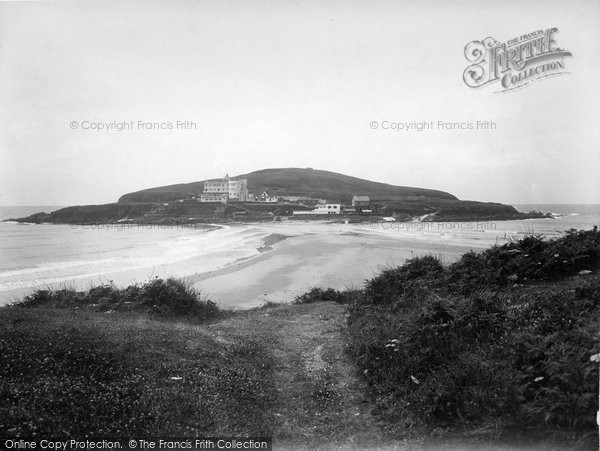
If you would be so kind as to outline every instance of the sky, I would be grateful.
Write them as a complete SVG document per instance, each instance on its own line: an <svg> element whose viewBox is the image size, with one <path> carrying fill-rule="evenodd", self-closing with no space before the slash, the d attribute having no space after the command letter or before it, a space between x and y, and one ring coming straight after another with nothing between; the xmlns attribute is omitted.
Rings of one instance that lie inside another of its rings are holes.
<svg viewBox="0 0 600 451"><path fill-rule="evenodd" d="M445 190L462 199L511 203L600 203L600 1L577 0L435 1L270 1L262 0L226 1L0 1L0 205L70 205L114 202L124 193L152 187L245 173L266 168L311 167L391 184ZM463 72L469 64L463 51L469 42L490 37L502 42L534 31L557 27L556 43L574 55L565 59L567 74L540 79L523 88L499 93L499 83L472 89L463 82ZM492 123L496 129L450 130L391 130L391 124L421 122Z"/></svg>

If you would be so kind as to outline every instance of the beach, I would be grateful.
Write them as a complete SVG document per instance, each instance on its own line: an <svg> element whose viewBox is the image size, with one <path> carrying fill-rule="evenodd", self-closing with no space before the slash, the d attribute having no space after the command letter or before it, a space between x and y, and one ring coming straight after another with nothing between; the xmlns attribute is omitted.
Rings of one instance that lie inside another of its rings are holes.
<svg viewBox="0 0 600 451"><path fill-rule="evenodd" d="M38 249L30 247L25 263L20 267L5 261L4 266L13 265L0 273L0 293L3 303L13 302L32 292L33 288L48 289L70 288L84 290L99 284L113 283L120 286L144 282L155 277L182 277L204 295L225 307L250 308L266 301L288 302L312 287L330 287L338 289L357 287L385 266L402 263L408 257L433 253L451 261L474 246L483 247L483 243L449 243L440 238L427 237L420 231L405 232L373 227L369 225L309 221L303 222L223 225L210 228L121 228L105 226L76 229L61 225L13 225L13 233L27 233L29 238L39 240Z"/></svg>
<svg viewBox="0 0 600 451"><path fill-rule="evenodd" d="M291 302L297 296L315 287L341 289L360 288L365 280L370 278L385 267L400 264L407 258L428 254L440 255L445 261L451 262L464 252L470 250L469 246L422 240L412 237L400 237L387 234L378 234L361 226L344 227L331 224L303 224L272 226L277 233L297 233L281 241L263 255L207 273L190 276L187 280L221 305L228 307L247 308L260 305L264 302Z"/></svg>
<svg viewBox="0 0 600 451"><path fill-rule="evenodd" d="M204 295L226 308L249 308L268 302L291 302L297 296L315 287L340 289L360 287L383 267L401 264L408 258L430 254L437 255L446 263L450 263L469 250L480 251L494 244L500 244L533 233L553 236L572 227L589 228L600 221L597 208L590 211L580 208L576 210L586 214L568 213L574 209L563 209L564 215L555 219L485 222L432 223L404 222L346 223L342 220L322 221L293 221L202 225L194 227L170 227L155 225L103 225L75 226L56 224L30 224L0 223L0 304L15 302L35 290L69 288L84 290L96 285L112 283L119 286L142 283L156 277L181 277Z"/></svg>
<svg viewBox="0 0 600 451"><path fill-rule="evenodd" d="M315 286L341 288L359 285L383 266L402 263L405 258L428 253L439 254L450 260L473 247L486 246L475 241L460 243L445 242L440 234L428 236L416 229L409 232L391 229L385 225L349 224L320 221L222 225L198 228L166 228L161 226L123 227L108 225L87 226L2 224L3 230L27 247L20 249L16 242L5 249L0 276L0 293L3 303L13 302L32 292L33 288L50 289L70 288L85 290L95 285L111 283L121 286L143 282L155 277L183 277L197 289L216 302L227 307L253 307L265 301L289 302L297 295Z"/></svg>

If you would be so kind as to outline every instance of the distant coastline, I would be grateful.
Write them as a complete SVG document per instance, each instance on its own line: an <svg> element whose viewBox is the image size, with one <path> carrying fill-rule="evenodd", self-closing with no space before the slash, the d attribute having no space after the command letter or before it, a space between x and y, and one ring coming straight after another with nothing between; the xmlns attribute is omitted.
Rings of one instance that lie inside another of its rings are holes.
<svg viewBox="0 0 600 451"><path fill-rule="evenodd" d="M297 217L292 214L293 205L262 206L257 207L246 204L232 205L219 212L220 204L203 204L201 208L193 204L185 206L181 215L168 212L157 212L164 204L108 204L65 207L51 212L39 212L23 217L12 217L1 220L5 222L11 222L35 224L65 224L80 225L123 224L188 226L205 224L250 223L286 220L291 221L319 220L356 222L379 222L385 218L392 218L398 222L455 222L498 221L528 219L553 218L552 213L535 211L521 212L511 206L502 206L510 208L497 208L493 206L483 209L460 205L455 208L446 208L426 214L411 215L404 213L395 213L393 217L384 213L360 214L318 215ZM244 208L244 215L236 215L236 210Z"/></svg>
<svg viewBox="0 0 600 451"><path fill-rule="evenodd" d="M346 284L369 276L381 265L400 262L416 253L444 254L450 262L460 253L516 238L535 234L551 237L572 228L589 228L600 223L600 207L550 205L548 211L563 215L548 219L435 222L387 222L380 218L367 218L370 222L351 222L341 217L317 219L244 222L200 223L148 223L116 222L104 224L32 224L4 222L0 223L3 238L0 242L0 303L27 293L30 287L51 285L74 284L82 289L101 280L111 280L120 285L147 280L151 276L190 278L199 288L210 292L227 306L237 302L240 288L246 293L246 305L266 299L287 298L325 281L336 288L344 288ZM347 264L358 259L362 261L361 265ZM250 285L241 286L242 281L251 281Z"/></svg>
<svg viewBox="0 0 600 451"><path fill-rule="evenodd" d="M12 216L9 220L24 223L81 224L103 224L122 223L151 224L244 223L284 220L331 219L353 222L375 222L387 218L402 222L490 221L548 218L553 216L549 213L535 211L521 212L512 206L499 203L462 200L451 194L440 190L392 185L358 178L338 173L308 168L276 168L256 171L231 177L152 188L122 195L116 203L71 206L48 212L38 212L22 216Z"/></svg>

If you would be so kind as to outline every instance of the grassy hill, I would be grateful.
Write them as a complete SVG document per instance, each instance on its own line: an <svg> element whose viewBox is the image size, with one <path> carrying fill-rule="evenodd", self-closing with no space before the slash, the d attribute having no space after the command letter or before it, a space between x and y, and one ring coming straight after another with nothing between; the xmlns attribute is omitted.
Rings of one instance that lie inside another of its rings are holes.
<svg viewBox="0 0 600 451"><path fill-rule="evenodd" d="M392 185L358 178L337 173L307 168L281 168L277 169L266 169L236 176L247 179L249 192L260 193L265 191L278 196L307 196L324 199L330 202L350 204L353 195L366 195L371 197L371 207L376 214L382 216L395 216L400 220L410 220L416 217L423 217L425 221L480 221L535 218L545 216L539 212L521 213L510 205L460 200L451 194L437 190ZM157 187L126 194L120 197L117 203L68 207L49 213L38 213L25 218L13 219L21 222L82 223L107 223L121 221L152 223L171 223L184 221L207 222L236 220L234 212L241 209L245 220L270 220L274 216L288 216L292 214L293 206L280 204L247 204L243 206L231 204L222 211L218 211L221 207L215 203L199 203L195 198L203 189L204 181Z"/></svg>
<svg viewBox="0 0 600 451"><path fill-rule="evenodd" d="M236 176L238 178L244 178L248 180L248 189L252 192L261 192L265 190L276 195L304 195L323 198L333 201L349 202L354 194L378 197L419 197L456 200L455 196L442 191L427 189L392 185L371 181L333 172L304 168L280 168L276 169L266 169ZM160 202L180 199L187 195L196 194L202 191L204 181L183 184L179 184L153 188L126 194L120 197L119 203L138 202Z"/></svg>

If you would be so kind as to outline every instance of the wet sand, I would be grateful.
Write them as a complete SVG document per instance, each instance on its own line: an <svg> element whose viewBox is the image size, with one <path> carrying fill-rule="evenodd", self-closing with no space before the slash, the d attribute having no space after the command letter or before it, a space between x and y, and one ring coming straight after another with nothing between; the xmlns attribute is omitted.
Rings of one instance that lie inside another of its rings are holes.
<svg viewBox="0 0 600 451"><path fill-rule="evenodd" d="M266 302L291 302L297 296L314 287L342 289L362 287L365 281L387 266L401 264L408 258L429 254L439 255L444 262L452 262L469 249L483 249L491 243L481 232L467 236L463 234L453 236L442 233L429 234L422 231L395 230L389 226L370 224L350 224L307 221L285 223L236 224L202 235L200 241L190 241L197 248L193 252L186 248L185 258L176 262L161 261L160 256L156 259L160 264L91 274L81 273L75 277L54 282L46 280L34 286L22 287L2 293L4 303L19 300L35 288L50 289L70 288L82 290L104 283L114 283L120 287L135 283L142 283L155 276L165 278L170 276L183 278L212 300L227 308L250 308Z"/></svg>
<svg viewBox="0 0 600 451"><path fill-rule="evenodd" d="M430 254L439 255L445 263L453 261L473 247L459 244L450 244L413 238L355 232L329 234L314 232L291 237L275 245L274 249L260 256L219 270L187 277L193 286L224 307L247 308L259 305L266 301L279 302L291 302L295 297L314 287L342 289L347 288L361 288L366 279L370 278L386 266L401 264L407 258Z"/></svg>

